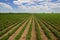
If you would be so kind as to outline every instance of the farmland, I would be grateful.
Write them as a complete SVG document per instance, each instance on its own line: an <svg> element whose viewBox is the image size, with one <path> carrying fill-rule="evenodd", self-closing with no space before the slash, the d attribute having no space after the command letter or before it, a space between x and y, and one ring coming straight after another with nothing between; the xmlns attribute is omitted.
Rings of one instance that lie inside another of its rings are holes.
<svg viewBox="0 0 60 40"><path fill-rule="evenodd" d="M45 13L38 14L24 13L6 13L2 14L1 12L0 17L0 40L60 40L60 14L58 13L54 14L56 13L52 14L53 13L50 14L46 14L48 13L44 14Z"/></svg>

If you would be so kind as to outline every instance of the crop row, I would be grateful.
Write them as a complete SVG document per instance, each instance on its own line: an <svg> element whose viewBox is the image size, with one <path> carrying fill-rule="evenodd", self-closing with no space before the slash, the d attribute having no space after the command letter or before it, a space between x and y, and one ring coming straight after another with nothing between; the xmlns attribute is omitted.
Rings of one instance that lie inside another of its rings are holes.
<svg viewBox="0 0 60 40"><path fill-rule="evenodd" d="M36 32L37 40L42 40L41 36L41 32L37 23L38 22L35 16L35 22L34 20L35 24L35 28Z"/></svg>
<svg viewBox="0 0 60 40"><path fill-rule="evenodd" d="M18 35L17 33L17 37L16 35L15 40L19 40L19 39L22 35L30 19L29 19L27 23L26 24L19 33Z"/></svg>
<svg viewBox="0 0 60 40"><path fill-rule="evenodd" d="M52 39L53 37L51 39L50 34L52 32L55 36L58 37L58 40L60 39L60 32L56 30L55 28L54 28L43 20L41 17L41 16L38 19L39 19L40 25L42 26L42 28L47 36L50 40L54 40ZM47 22L49 22L47 21ZM50 29L48 30L48 29ZM49 31L49 30L51 30Z"/></svg>
<svg viewBox="0 0 60 40"><path fill-rule="evenodd" d="M5 29L14 24L18 22L18 23L22 21L22 19L23 21L25 17L29 17L31 15L26 14L28 15L24 14L0 14L0 31L4 30Z"/></svg>
<svg viewBox="0 0 60 40"><path fill-rule="evenodd" d="M17 23L12 26L8 28L6 28L6 30L0 32L0 36L4 35L6 33L17 25L22 22L25 18L23 20L18 23ZM26 17L26 19L27 19L27 18Z"/></svg>
<svg viewBox="0 0 60 40"><path fill-rule="evenodd" d="M15 29L11 30L8 34L1 39L2 40L8 40L9 37L21 26L27 19L25 20L17 25L16 24Z"/></svg>

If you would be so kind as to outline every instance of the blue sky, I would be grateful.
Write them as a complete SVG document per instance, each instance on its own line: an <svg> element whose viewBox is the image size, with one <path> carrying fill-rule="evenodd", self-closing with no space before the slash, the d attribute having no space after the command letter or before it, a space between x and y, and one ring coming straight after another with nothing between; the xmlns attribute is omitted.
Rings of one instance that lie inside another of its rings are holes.
<svg viewBox="0 0 60 40"><path fill-rule="evenodd" d="M0 0L0 12L30 12L34 13L45 12L60 12L60 0Z"/></svg>

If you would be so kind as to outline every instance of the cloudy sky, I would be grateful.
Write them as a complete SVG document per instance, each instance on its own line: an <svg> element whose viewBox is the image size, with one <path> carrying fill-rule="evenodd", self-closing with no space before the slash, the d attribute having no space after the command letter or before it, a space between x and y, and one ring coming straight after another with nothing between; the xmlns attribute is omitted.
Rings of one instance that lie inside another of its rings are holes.
<svg viewBox="0 0 60 40"><path fill-rule="evenodd" d="M32 13L36 12L34 13L39 12L60 12L60 0L0 0L0 12L34 12Z"/></svg>

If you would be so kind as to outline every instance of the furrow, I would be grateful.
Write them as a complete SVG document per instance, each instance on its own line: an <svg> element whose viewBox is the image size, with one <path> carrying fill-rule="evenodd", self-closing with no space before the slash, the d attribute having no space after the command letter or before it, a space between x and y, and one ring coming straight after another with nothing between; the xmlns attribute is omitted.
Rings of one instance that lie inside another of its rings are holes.
<svg viewBox="0 0 60 40"><path fill-rule="evenodd" d="M36 34L35 25L34 19L33 17L32 29L31 36L31 40L37 40Z"/></svg>
<svg viewBox="0 0 60 40"><path fill-rule="evenodd" d="M44 31L41 27L39 23L37 22L39 28L41 33L41 36L42 40L48 40L47 36L45 35Z"/></svg>
<svg viewBox="0 0 60 40"><path fill-rule="evenodd" d="M22 35L20 39L18 40L25 40L26 38L26 36L28 32L32 19L31 17L31 19L27 25L27 26Z"/></svg>
<svg viewBox="0 0 60 40"><path fill-rule="evenodd" d="M24 21L15 26L14 28L13 28L1 37L0 37L1 40L4 40L4 39L7 40L9 38L9 36L11 36L13 34L13 32L15 32L19 28L19 26L21 26L22 23L24 23L27 20L25 19ZM12 32L12 33L11 32Z"/></svg>
<svg viewBox="0 0 60 40"><path fill-rule="evenodd" d="M22 29L26 24L27 23L29 19L23 24L21 24L23 25L19 27L15 33L11 36L10 36L8 40L14 40L14 39Z"/></svg>
<svg viewBox="0 0 60 40"><path fill-rule="evenodd" d="M60 32L59 32L52 27L52 26L48 24L44 21L43 22L46 26L51 32L53 39L55 40L59 39L60 35ZM53 32L53 30L54 30L54 31ZM55 35L54 36L54 34L55 34ZM56 38L56 36L57 36L57 37Z"/></svg>

